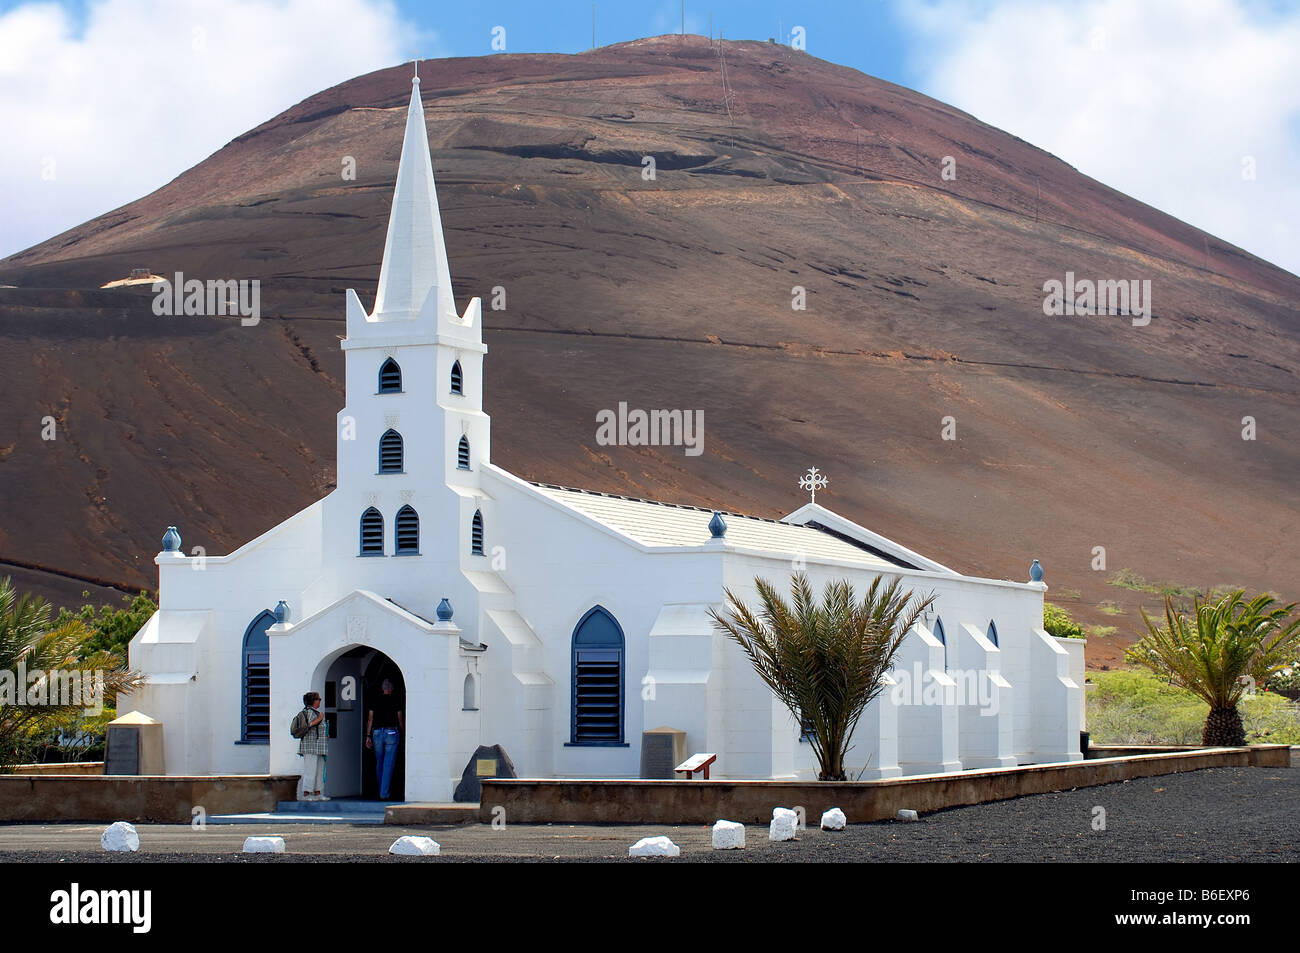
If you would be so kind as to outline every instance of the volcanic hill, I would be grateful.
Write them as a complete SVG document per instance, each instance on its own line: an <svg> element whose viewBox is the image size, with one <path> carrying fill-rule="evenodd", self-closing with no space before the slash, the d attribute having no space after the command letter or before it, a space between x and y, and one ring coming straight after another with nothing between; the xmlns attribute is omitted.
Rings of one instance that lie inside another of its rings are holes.
<svg viewBox="0 0 1300 953"><path fill-rule="evenodd" d="M1090 664L1112 664L1158 596L1113 583L1120 570L1183 587L1238 583L1296 597L1300 522L1300 279L1083 175L1056 157L931 98L779 45L667 35L574 55L510 55L422 62L419 68L457 303L482 296L488 349L484 406L494 419L493 461L528 479L777 517L805 502L797 478L815 464L831 478L818 501L964 573L1025 580L1032 557L1043 561L1051 599L1102 631L1089 645ZM345 287L372 305L410 85L410 64L362 76L314 96L243 135L156 192L0 262L0 326L6 419L0 438L0 571L64 604L101 585L152 589L162 530L177 523L187 552L227 553L330 490L342 379ZM261 280L262 321L153 315L149 285L100 290L138 267L160 275ZM1155 316L1144 328L1123 317L1045 317L1043 283L1070 273L1089 279L1150 279ZM595 414L625 401L629 408L703 410L704 451L598 445ZM57 419L57 439L41 440L43 417ZM1245 416L1254 417L1258 439L1241 439ZM806 310L792 309L796 285L806 289ZM956 440L942 440L944 418L954 418Z"/></svg>

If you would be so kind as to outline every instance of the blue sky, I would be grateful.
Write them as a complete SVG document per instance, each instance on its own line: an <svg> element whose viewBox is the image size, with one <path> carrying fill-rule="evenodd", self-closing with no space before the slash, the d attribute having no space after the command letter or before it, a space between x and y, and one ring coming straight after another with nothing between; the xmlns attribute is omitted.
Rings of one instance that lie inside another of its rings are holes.
<svg viewBox="0 0 1300 953"><path fill-rule="evenodd" d="M1290 0L868 0L796 3L735 1L686 4L686 31L722 33L728 39L790 40L793 28L802 27L808 53L923 92L1048 150L1085 173L1280 265L1300 273L1300 5ZM405 0L0 0L0 116L17 135L0 152L0 256L10 254L154 190L243 132L323 88L412 57L491 55L493 27L505 27L506 52L578 53L591 46L591 1L423 3ZM681 0L595 3L598 45L681 30Z"/></svg>

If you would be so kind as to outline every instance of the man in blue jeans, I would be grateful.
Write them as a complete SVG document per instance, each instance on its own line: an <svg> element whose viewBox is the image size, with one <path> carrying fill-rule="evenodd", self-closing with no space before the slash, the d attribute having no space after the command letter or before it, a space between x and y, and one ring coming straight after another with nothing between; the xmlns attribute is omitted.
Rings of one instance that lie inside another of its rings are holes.
<svg viewBox="0 0 1300 953"><path fill-rule="evenodd" d="M373 748L376 760L376 772L380 790L380 800L388 800L392 776L401 732L404 728L401 711L393 694L393 683L387 678L382 683L382 694L370 706L367 719L366 746Z"/></svg>

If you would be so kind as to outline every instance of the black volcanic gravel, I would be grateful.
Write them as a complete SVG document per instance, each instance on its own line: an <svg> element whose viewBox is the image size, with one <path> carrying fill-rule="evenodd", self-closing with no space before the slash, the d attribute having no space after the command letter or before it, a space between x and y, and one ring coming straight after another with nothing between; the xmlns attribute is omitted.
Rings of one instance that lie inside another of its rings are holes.
<svg viewBox="0 0 1300 953"><path fill-rule="evenodd" d="M266 826L214 827L195 833L181 826L139 826L143 847L138 855L109 854L94 847L103 825L8 825L0 828L0 861L145 863L152 862L246 863L355 862L628 861L627 848L640 837L665 834L682 848L681 862L753 863L758 862L1293 862L1300 861L1300 770L1281 768L1215 768L947 810L923 816L918 823L888 822L853 825L841 832L803 831L797 841L771 844L763 827L750 824L744 851L712 851L707 826L657 827L645 825L520 825L496 832L485 825L433 828L340 826ZM436 861L387 855L388 844L403 833L432 835L444 852ZM290 853L283 855L243 855L236 852L245 835L285 835ZM45 847L52 838L67 844L72 850L23 850L26 842ZM1094 808L1105 809L1105 830L1093 830Z"/></svg>

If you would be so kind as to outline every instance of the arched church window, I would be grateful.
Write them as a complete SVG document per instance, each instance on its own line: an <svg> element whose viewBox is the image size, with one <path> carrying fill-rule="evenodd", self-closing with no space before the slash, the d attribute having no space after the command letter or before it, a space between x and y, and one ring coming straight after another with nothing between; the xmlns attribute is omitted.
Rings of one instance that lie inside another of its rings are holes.
<svg viewBox="0 0 1300 953"><path fill-rule="evenodd" d="M484 534L483 519L481 511L476 511L472 519L471 536L471 554L476 555L484 555L483 544L484 546Z"/></svg>
<svg viewBox="0 0 1300 953"><path fill-rule="evenodd" d="M998 632L995 622L991 620L988 627L987 633L987 637L994 646L999 646Z"/></svg>
<svg viewBox="0 0 1300 953"><path fill-rule="evenodd" d="M389 428L382 436L379 445L379 473L399 473L403 471L403 439L399 433Z"/></svg>
<svg viewBox="0 0 1300 953"><path fill-rule="evenodd" d="M621 628L612 615L602 607L596 606L586 613L575 628L572 640L572 676L571 743L577 745L616 745L623 744L624 636Z"/></svg>
<svg viewBox="0 0 1300 953"><path fill-rule="evenodd" d="M402 391L402 380L400 366L391 358L387 358L380 367L378 393L397 393Z"/></svg>
<svg viewBox="0 0 1300 953"><path fill-rule="evenodd" d="M459 361L454 361L451 371L450 380L451 392L454 394L463 395L463 373L461 365Z"/></svg>
<svg viewBox="0 0 1300 953"><path fill-rule="evenodd" d="M419 518L417 512L409 505L405 505L398 511L395 521L395 554L419 554Z"/></svg>
<svg viewBox="0 0 1300 953"><path fill-rule="evenodd" d="M465 678L463 686L463 710L468 711L474 711L478 710L477 700L476 681L473 673L468 673Z"/></svg>
<svg viewBox="0 0 1300 953"><path fill-rule="evenodd" d="M250 744L269 744L270 688L269 644L266 630L276 622L273 613L265 609L247 627L243 641L242 670L242 702L241 741Z"/></svg>
<svg viewBox="0 0 1300 953"><path fill-rule="evenodd" d="M462 435L459 441L457 456L457 465L459 469L466 470L470 470L470 445L466 435Z"/></svg>
<svg viewBox="0 0 1300 953"><path fill-rule="evenodd" d="M369 507L362 515L360 522L360 555L383 555L384 549L383 537L384 533L383 517L375 507Z"/></svg>
<svg viewBox="0 0 1300 953"><path fill-rule="evenodd" d="M934 634L943 646L944 660L944 667L946 672L948 666L948 647L946 641L946 633L941 618L938 618L935 625Z"/></svg>

